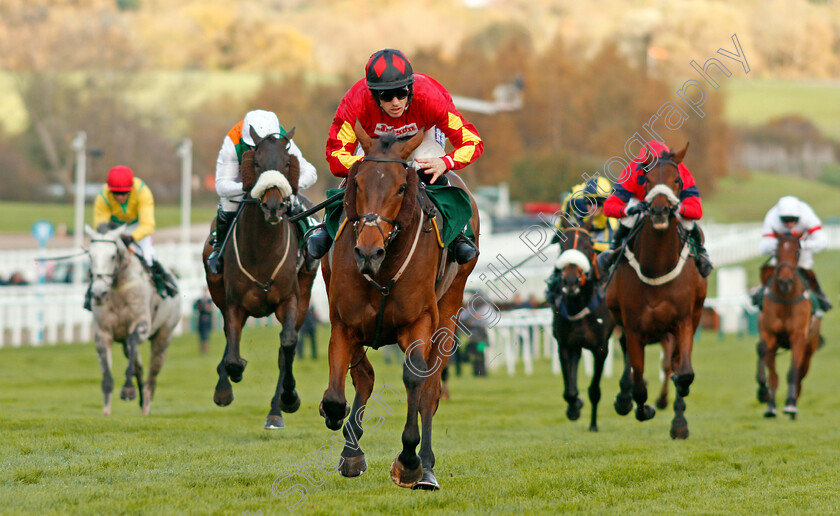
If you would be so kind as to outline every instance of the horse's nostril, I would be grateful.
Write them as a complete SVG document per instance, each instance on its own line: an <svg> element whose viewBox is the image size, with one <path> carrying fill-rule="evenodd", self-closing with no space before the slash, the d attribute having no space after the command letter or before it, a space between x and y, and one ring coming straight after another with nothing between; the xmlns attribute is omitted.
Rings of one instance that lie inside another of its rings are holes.
<svg viewBox="0 0 840 516"><path fill-rule="evenodd" d="M364 259L364 255L359 247L354 247L354 255L357 260L362 260Z"/></svg>
<svg viewBox="0 0 840 516"><path fill-rule="evenodd" d="M384 258L385 252L385 250L381 248L380 248L375 251L374 256L373 258L377 259L381 259Z"/></svg>

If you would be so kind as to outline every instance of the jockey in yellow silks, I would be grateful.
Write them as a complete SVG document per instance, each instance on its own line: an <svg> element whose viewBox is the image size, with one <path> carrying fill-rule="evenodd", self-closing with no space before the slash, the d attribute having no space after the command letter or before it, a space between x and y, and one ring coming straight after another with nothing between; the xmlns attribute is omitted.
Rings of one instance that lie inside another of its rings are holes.
<svg viewBox="0 0 840 516"><path fill-rule="evenodd" d="M603 213L603 204L612 191L612 184L606 178L598 177L573 186L570 192L565 198L562 205L562 212L566 220L566 225L575 224L582 227L588 223L592 224L589 230L593 243L593 248L599 252L608 249L613 235L618 225L618 220L607 216ZM559 230L563 222L563 217L558 217L556 225ZM559 242L559 238L555 237L554 241Z"/></svg>
<svg viewBox="0 0 840 516"><path fill-rule="evenodd" d="M174 296L178 291L174 277L156 260L151 238L156 226L154 214L154 199L151 191L144 181L136 177L129 167L120 165L109 169L107 182L94 202L93 226L98 230L104 225L113 227L124 225L122 239L126 246L140 257L151 273L156 286L161 295ZM89 292L85 300L85 308L89 310L90 298Z"/></svg>

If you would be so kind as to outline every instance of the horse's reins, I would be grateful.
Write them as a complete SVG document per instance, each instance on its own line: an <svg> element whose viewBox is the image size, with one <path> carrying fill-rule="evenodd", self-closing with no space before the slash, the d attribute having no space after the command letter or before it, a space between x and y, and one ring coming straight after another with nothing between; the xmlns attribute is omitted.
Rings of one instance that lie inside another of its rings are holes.
<svg viewBox="0 0 840 516"><path fill-rule="evenodd" d="M393 286L405 271L412 258L416 248L422 228L422 222L423 213L421 209L420 219L417 225L417 230L408 255L397 272L386 285L379 285L369 274L362 274L368 283L380 292L382 297L377 317L374 339L370 347L377 349L383 321L386 301ZM386 240L385 246L392 241L399 229L395 221L391 221L376 214L364 214L354 221L354 225L360 220L364 220L364 226L376 225L384 237L384 233L378 222L383 220L391 224L393 228ZM408 168L408 163L405 159L384 157L365 157L365 161L388 162L398 162ZM366 355L367 348L361 358L347 369L351 369L359 365Z"/></svg>
<svg viewBox="0 0 840 516"><path fill-rule="evenodd" d="M109 274L98 274L101 276L111 276L111 281L109 286L112 290L117 277L128 267L129 263L123 265L124 261L121 254L119 252L119 246L115 240L103 239L92 239L90 243L109 243L114 245L117 249L117 256L118 262L115 266L113 272ZM91 280L93 277L93 272L91 269L90 274ZM127 246L126 250L131 253L131 251ZM84 252L89 253L89 250Z"/></svg>
<svg viewBox="0 0 840 516"><path fill-rule="evenodd" d="M796 304L808 298L809 289L807 283L803 280L804 291L797 297L792 299L785 299L777 297L772 291L772 284L777 281L776 277L781 269L785 267L791 269L795 278L799 273L797 266L789 262L779 262L774 269L773 273L769 278L766 291L769 298L775 302L785 305L791 305Z"/></svg>

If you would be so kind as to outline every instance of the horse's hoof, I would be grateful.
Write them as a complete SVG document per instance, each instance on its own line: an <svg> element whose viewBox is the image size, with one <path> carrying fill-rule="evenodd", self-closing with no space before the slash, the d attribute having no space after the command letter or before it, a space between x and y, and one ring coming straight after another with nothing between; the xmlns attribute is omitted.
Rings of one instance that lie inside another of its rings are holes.
<svg viewBox="0 0 840 516"><path fill-rule="evenodd" d="M319 406L319 414L324 418L326 426L331 430L335 431L340 429L343 425L343 418L339 419L333 419L328 417L324 409L323 400ZM349 413L349 410L346 411Z"/></svg>
<svg viewBox="0 0 840 516"><path fill-rule="evenodd" d="M430 469L423 469L422 476L420 480L411 488L415 490L420 490L435 491L441 489L432 470Z"/></svg>
<svg viewBox="0 0 840 516"><path fill-rule="evenodd" d="M285 428L285 424L282 415L275 415L269 414L266 419L264 428L268 430L277 429L281 429Z"/></svg>
<svg viewBox="0 0 840 516"><path fill-rule="evenodd" d="M223 389L219 389L217 388L214 393L213 400L216 405L223 407L227 406L231 404L234 398L233 392L231 388Z"/></svg>
<svg viewBox="0 0 840 516"><path fill-rule="evenodd" d="M137 395L136 390L133 386L131 387L123 387L120 394L120 398L127 401L134 400Z"/></svg>
<svg viewBox="0 0 840 516"><path fill-rule="evenodd" d="M783 413L790 415L792 419L795 418L795 417L798 412L798 410L796 406L792 404L787 404L783 409Z"/></svg>
<svg viewBox="0 0 840 516"><path fill-rule="evenodd" d="M580 418L581 413L579 404L580 406L583 403L578 400L579 403L570 404L567 408L566 413L568 420L575 421Z"/></svg>
<svg viewBox="0 0 840 516"><path fill-rule="evenodd" d="M342 456L339 471L342 476L349 478L357 477L363 474L367 469L367 465L364 454L363 452L360 456L348 457Z"/></svg>
<svg viewBox="0 0 840 516"><path fill-rule="evenodd" d="M644 405L642 406L638 406L636 410L636 419L639 421L646 421L652 419L655 415L656 411L655 408L649 405Z"/></svg>
<svg viewBox="0 0 840 516"><path fill-rule="evenodd" d="M762 385L758 389L757 394L757 398L760 403L766 403L770 401L769 391L767 387Z"/></svg>
<svg viewBox="0 0 840 516"><path fill-rule="evenodd" d="M767 418L774 418L777 416L777 412L775 408L768 408L764 413L764 417Z"/></svg>
<svg viewBox="0 0 840 516"><path fill-rule="evenodd" d="M301 404L301 400L297 392L293 390L294 399L292 403L285 403L282 396L280 398L280 408L283 412L290 413L294 413L300 408Z"/></svg>
<svg viewBox="0 0 840 516"><path fill-rule="evenodd" d="M103 416L107 416L106 417L111 415L111 411L110 407L104 407L102 413Z"/></svg>
<svg viewBox="0 0 840 516"><path fill-rule="evenodd" d="M588 430L591 432L597 433L599 431L597 426L595 425L591 425Z"/></svg>
<svg viewBox="0 0 840 516"><path fill-rule="evenodd" d="M658 397L655 403L655 407L658 409L663 410L667 408L668 402L667 396L661 395L663 396Z"/></svg>
<svg viewBox="0 0 840 516"><path fill-rule="evenodd" d="M240 358L238 361L226 362L224 366L230 380L235 383L239 383L242 379L244 370L248 362L244 359Z"/></svg>
<svg viewBox="0 0 840 516"><path fill-rule="evenodd" d="M684 418L674 418L670 431L670 435L672 439L687 439L689 435L689 431L688 427L687 422Z"/></svg>
<svg viewBox="0 0 840 516"><path fill-rule="evenodd" d="M422 465L418 459L418 464L416 468L410 470L405 468L399 460L399 454L393 462L390 471L391 480L400 487L409 488L413 487L423 477L423 470Z"/></svg>
<svg viewBox="0 0 840 516"><path fill-rule="evenodd" d="M622 416L629 414L632 409L632 401L630 397L625 398L620 396L618 396L614 402L614 406L617 413Z"/></svg>

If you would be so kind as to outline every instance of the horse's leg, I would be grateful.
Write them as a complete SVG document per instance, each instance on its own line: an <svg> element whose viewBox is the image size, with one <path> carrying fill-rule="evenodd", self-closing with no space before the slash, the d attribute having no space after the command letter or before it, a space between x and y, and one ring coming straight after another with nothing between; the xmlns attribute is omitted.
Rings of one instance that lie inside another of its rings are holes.
<svg viewBox="0 0 840 516"><path fill-rule="evenodd" d="M231 404L234 398L231 384L227 373L224 367L224 358L227 354L228 350L227 338L222 358L217 366L216 370L219 378L215 387L213 399L218 406L227 406ZM227 329L225 328L224 332L227 337Z"/></svg>
<svg viewBox="0 0 840 516"><path fill-rule="evenodd" d="M693 347L693 343L694 331L690 320L685 319L679 323L675 337L675 348L673 352L677 360L672 361L673 371L672 376L678 396L684 397L689 396L690 386L693 382L695 375L692 365L691 358Z"/></svg>
<svg viewBox="0 0 840 516"><path fill-rule="evenodd" d="M104 400L103 409L103 416L111 416L111 399L114 383L111 372L112 366L112 357L111 352L112 336L97 327L95 334L95 344L98 358L103 375L102 379L101 388Z"/></svg>
<svg viewBox="0 0 840 516"><path fill-rule="evenodd" d="M270 429L284 428L282 412L293 413L299 409L301 401L299 396L295 390L296 382L293 373L293 366L295 350L297 343L298 333L296 328L298 301L296 296L292 296L277 308L275 315L282 325L282 330L280 334L280 340L281 346L278 352L278 364L279 374L275 392L271 402L270 411L266 419L265 428Z"/></svg>
<svg viewBox="0 0 840 516"><path fill-rule="evenodd" d="M762 340L766 342L767 348L765 356L765 365L769 373L769 379L770 385L768 393L767 408L763 417L776 417L777 413L775 399L776 393L778 386L778 377L775 365L775 360L777 348L777 339L775 335L768 333L762 332Z"/></svg>
<svg viewBox="0 0 840 516"><path fill-rule="evenodd" d="M767 345L763 340L759 340L757 347L757 369L756 378L758 385L757 398L760 403L767 403L769 400L769 394L767 386L767 379L765 361L765 356L767 352Z"/></svg>
<svg viewBox="0 0 840 516"><path fill-rule="evenodd" d="M675 352L675 340L672 334L666 334L662 339L660 343L662 350L661 368L663 372L664 380L662 383L660 394L655 403L656 409L666 409L668 402L668 388L670 380L674 370L674 366L673 362L678 358Z"/></svg>
<svg viewBox="0 0 840 516"><path fill-rule="evenodd" d="M230 380L235 383L241 381L244 370L248 362L240 356L240 348L241 332L244 325L248 318L246 312L240 306L228 306L224 317L227 343L223 360L223 366Z"/></svg>
<svg viewBox="0 0 840 516"><path fill-rule="evenodd" d="M597 407L601 397L600 383L604 368L605 361L608 353L608 335L604 342L603 346L597 347L593 350L594 370L592 380L588 389L588 394L591 405L591 419L589 431L594 432L598 432L597 421Z"/></svg>
<svg viewBox="0 0 840 516"><path fill-rule="evenodd" d="M405 354L405 361L403 367L403 380L407 393L407 417L402 436L403 449L393 462L391 468L391 478L399 487L412 487L423 477L423 466L416 452L421 437L418 427L418 416L420 409L420 396L427 381L440 383L440 375L445 362L435 362L431 370L425 357L432 357L431 349L434 345L431 341L432 329L431 314L422 314L407 332L400 335L399 343ZM425 398L427 402L431 400L431 394Z"/></svg>
<svg viewBox="0 0 840 516"><path fill-rule="evenodd" d="M798 410L796 406L796 401L798 397L798 386L801 382L799 377L801 366L804 360L805 348L808 344L806 341L806 336L803 332L803 334L796 335L796 338L791 338L790 346L791 354L791 363L787 378L788 384L788 388L787 395L783 412L789 415L794 420Z"/></svg>
<svg viewBox="0 0 840 516"><path fill-rule="evenodd" d="M128 364L126 370L126 380L120 395L121 399L126 400L132 400L137 396L137 392L133 383L132 377L135 376L138 366L138 359L139 345L148 338L149 324L145 321L140 321L128 335L124 344L124 352L126 356ZM142 380L138 380L138 387L142 389Z"/></svg>
<svg viewBox="0 0 840 516"><path fill-rule="evenodd" d="M352 341L349 329L339 321L333 321L328 351L329 361L329 380L328 387L323 396L318 412L324 417L326 426L333 431L341 428L343 419L349 414L350 408L345 396L345 379L355 351L361 359L362 348Z"/></svg>
<svg viewBox="0 0 840 516"><path fill-rule="evenodd" d="M631 371L630 362L627 351L625 332L623 332L619 339L622 351L622 355L624 360L624 369L619 383L620 391L615 400L614 405L616 412L620 415L627 415L632 409L632 398L631 393L633 384L631 376Z"/></svg>
<svg viewBox="0 0 840 516"><path fill-rule="evenodd" d="M317 267L312 271L307 271L304 265L298 273L297 278L298 278L299 292L297 308L297 319L295 325L296 330L300 330L306 317L310 305L312 288L314 280L317 275Z"/></svg>
<svg viewBox="0 0 840 516"><path fill-rule="evenodd" d="M627 354L630 362L632 383L632 397L636 404L636 417L638 421L645 421L655 417L655 408L646 404L648 397L647 389L644 378L644 342L642 342L640 335L635 332L625 330L627 342Z"/></svg>
<svg viewBox="0 0 840 516"><path fill-rule="evenodd" d="M809 369L811 359L818 345L819 334L816 334L813 340L809 340L806 345L797 380L798 380L796 391L797 400L801 396L802 390L802 381L806 375Z"/></svg>
<svg viewBox="0 0 840 516"><path fill-rule="evenodd" d="M574 421L580 417L580 410L584 404L578 395L577 380L577 373L581 350L579 347L571 346L567 343L561 346L558 342L559 354L564 381L564 399L567 403L567 407L566 414L568 419Z"/></svg>
<svg viewBox="0 0 840 516"><path fill-rule="evenodd" d="M339 467L340 474L345 477L357 477L366 471L367 467L364 453L361 449L359 442L364 432L362 425L367 402L373 390L375 376L373 368L368 358L364 356L358 364L350 370L351 376L355 390L354 402L348 419L343 426L343 432L345 443L341 456ZM371 407L372 417L376 409Z"/></svg>
<svg viewBox="0 0 840 516"><path fill-rule="evenodd" d="M143 389L144 397L144 404L142 408L143 415L148 415L150 411L150 404L155 392L156 386L156 379L164 363L173 332L175 326L163 326L151 339L151 352L149 372Z"/></svg>

